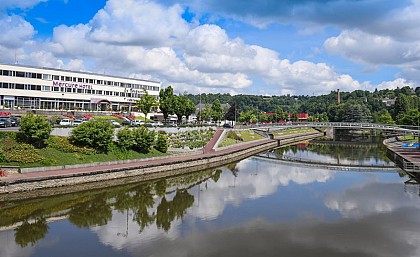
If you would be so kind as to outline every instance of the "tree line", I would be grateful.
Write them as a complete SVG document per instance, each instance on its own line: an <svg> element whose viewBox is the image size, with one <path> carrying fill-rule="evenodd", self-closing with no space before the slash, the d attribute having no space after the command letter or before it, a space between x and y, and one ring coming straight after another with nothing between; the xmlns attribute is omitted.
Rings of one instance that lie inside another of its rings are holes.
<svg viewBox="0 0 420 257"><path fill-rule="evenodd" d="M373 92L362 90L356 90L352 92L340 92L340 104L338 101L338 95L336 91L332 91L328 94L324 95L314 96L305 95L295 96L286 95L280 96L271 96L216 94L201 94L197 95L189 94L182 95L188 98L195 104L202 103L211 107L216 100L223 104L230 104L229 108L225 109L222 115L224 119L242 121L268 121L291 120L297 120L297 113L306 113L310 115L308 121L354 122L372 122L386 124L393 124L418 125L420 120L420 114L418 110L420 105L420 87L413 89L407 86L402 88L377 90ZM383 100L389 100L392 104L386 104Z"/></svg>

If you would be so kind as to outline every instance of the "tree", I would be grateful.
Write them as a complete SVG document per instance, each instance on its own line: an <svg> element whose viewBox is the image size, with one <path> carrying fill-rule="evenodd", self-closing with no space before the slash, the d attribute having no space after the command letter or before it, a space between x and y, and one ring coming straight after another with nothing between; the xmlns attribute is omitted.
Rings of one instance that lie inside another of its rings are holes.
<svg viewBox="0 0 420 257"><path fill-rule="evenodd" d="M343 110L342 121L347 122L370 122L372 121L372 117L369 109L364 105L354 102L350 102L345 104Z"/></svg>
<svg viewBox="0 0 420 257"><path fill-rule="evenodd" d="M51 124L46 120L40 116L36 115L32 113L28 113L21 118L20 126L20 130L22 133L24 138L27 142L31 144L35 144L36 146L41 147L49 137L52 130Z"/></svg>
<svg viewBox="0 0 420 257"><path fill-rule="evenodd" d="M224 117L226 120L235 121L236 121L236 118L239 117L239 111L238 113L237 103L233 103L226 112Z"/></svg>
<svg viewBox="0 0 420 257"><path fill-rule="evenodd" d="M104 120L92 120L81 124L74 128L71 132L70 141L77 145L82 146L87 146L95 149L100 152L108 152L112 143L113 143L114 129L113 125L111 123Z"/></svg>
<svg viewBox="0 0 420 257"><path fill-rule="evenodd" d="M167 120L168 116L175 113L174 110L174 97L173 90L172 86L169 86L165 89L161 89L159 95L159 107L163 114L165 120Z"/></svg>
<svg viewBox="0 0 420 257"><path fill-rule="evenodd" d="M204 109L202 111L202 115L201 113L202 120L210 121L209 120L211 119L211 115L212 111L210 107L211 106L206 105Z"/></svg>
<svg viewBox="0 0 420 257"><path fill-rule="evenodd" d="M156 142L155 149L163 153L166 153L168 149L168 145L166 133L163 131L162 131L158 133L157 141Z"/></svg>
<svg viewBox="0 0 420 257"><path fill-rule="evenodd" d="M223 117L224 110L223 109L221 106L220 101L217 99L215 99L212 104L211 108L212 112L212 119L215 121L220 121Z"/></svg>
<svg viewBox="0 0 420 257"><path fill-rule="evenodd" d="M374 121L375 123L384 124L395 124L395 122L392 117L390 113L385 109L382 110L374 115Z"/></svg>
<svg viewBox="0 0 420 257"><path fill-rule="evenodd" d="M176 114L178 119L178 123L182 123L182 116L186 116L187 120L188 118L191 114L195 112L196 109L194 103L184 95L174 96L173 107L174 113Z"/></svg>
<svg viewBox="0 0 420 257"><path fill-rule="evenodd" d="M119 130L117 133L117 143L119 147L123 150L128 150L132 148L134 144L134 140L132 131L127 127L123 127L125 128Z"/></svg>
<svg viewBox="0 0 420 257"><path fill-rule="evenodd" d="M405 115L408 111L414 107L411 102L411 101L410 97L400 93L396 99L394 107L394 117L397 119L399 119L398 115Z"/></svg>
<svg viewBox="0 0 420 257"><path fill-rule="evenodd" d="M400 115L398 120L398 124L407 125L416 126L420 125L420 113L418 109L410 109L406 114L402 115Z"/></svg>
<svg viewBox="0 0 420 257"><path fill-rule="evenodd" d="M134 148L136 150L142 153L148 153L153 145L155 140L155 132L145 127L140 127L133 130Z"/></svg>
<svg viewBox="0 0 420 257"><path fill-rule="evenodd" d="M157 103L157 101L155 97L154 96L150 96L146 90L144 88L144 93L140 98L140 99L136 101L136 107L138 108L144 113L145 117L146 119L148 114L152 106L156 105Z"/></svg>

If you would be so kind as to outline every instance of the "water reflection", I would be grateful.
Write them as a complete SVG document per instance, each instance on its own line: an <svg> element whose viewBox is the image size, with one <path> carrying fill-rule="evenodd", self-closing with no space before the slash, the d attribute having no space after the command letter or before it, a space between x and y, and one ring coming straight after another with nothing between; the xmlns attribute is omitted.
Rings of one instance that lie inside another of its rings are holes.
<svg viewBox="0 0 420 257"><path fill-rule="evenodd" d="M387 158L386 153L386 147L378 145L347 144L315 143L317 144L309 143L300 144L282 148L275 149L268 154L279 158L283 157L297 160L321 162L327 164L355 165L372 166L394 166L394 163Z"/></svg>
<svg viewBox="0 0 420 257"><path fill-rule="evenodd" d="M343 172L314 168L291 166L257 158L248 159L216 169L173 178L75 194L28 201L3 203L0 212L0 239L8 246L0 248L0 256L12 257L19 256L45 256L47 252L62 256L260 256L278 256L280 252L292 256L419 256L420 214L418 191L403 185L404 178L395 173L377 173Z"/></svg>

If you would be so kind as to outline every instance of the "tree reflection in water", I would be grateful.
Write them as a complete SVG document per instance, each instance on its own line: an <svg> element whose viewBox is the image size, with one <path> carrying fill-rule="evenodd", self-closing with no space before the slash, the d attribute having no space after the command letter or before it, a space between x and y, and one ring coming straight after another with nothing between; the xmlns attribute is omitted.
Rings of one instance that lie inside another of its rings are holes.
<svg viewBox="0 0 420 257"><path fill-rule="evenodd" d="M139 234L147 227L155 223L157 227L167 232L170 228L173 221L184 217L186 210L194 204L194 197L187 190L210 179L216 181L220 178L221 170L208 170L186 175L149 182L87 192L26 201L17 203L7 203L7 206L0 209L0 227L15 226L15 242L22 247L35 244L46 236L49 228L47 224L48 219L68 216L70 222L80 228L86 228L106 225L113 217L112 211L127 212L127 225L128 224L129 212L133 213L132 218L140 227ZM125 232L128 233L128 225ZM172 200L168 200L173 195Z"/></svg>

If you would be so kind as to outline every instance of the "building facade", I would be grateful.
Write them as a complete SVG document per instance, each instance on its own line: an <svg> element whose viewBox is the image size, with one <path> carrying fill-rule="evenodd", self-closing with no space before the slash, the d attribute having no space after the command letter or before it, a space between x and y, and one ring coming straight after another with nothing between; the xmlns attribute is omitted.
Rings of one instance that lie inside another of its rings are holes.
<svg viewBox="0 0 420 257"><path fill-rule="evenodd" d="M10 65L0 64L0 109L62 110L101 111L130 111L135 102L143 95L145 90L152 96L158 98L161 85L160 82L89 73L57 69L36 67L17 65Z"/></svg>

